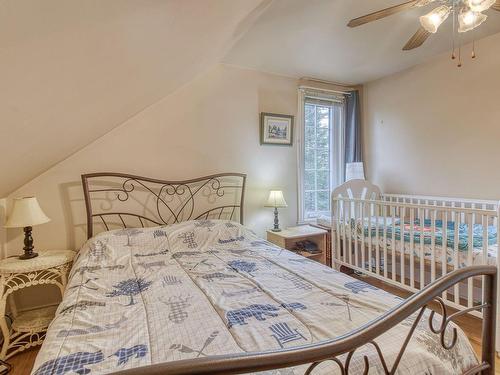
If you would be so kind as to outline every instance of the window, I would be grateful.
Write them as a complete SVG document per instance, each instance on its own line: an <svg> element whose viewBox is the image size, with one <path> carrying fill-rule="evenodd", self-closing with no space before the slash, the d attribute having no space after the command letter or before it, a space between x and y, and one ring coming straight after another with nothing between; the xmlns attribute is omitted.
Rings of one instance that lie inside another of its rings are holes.
<svg viewBox="0 0 500 375"><path fill-rule="evenodd" d="M342 152L341 113L343 106L342 97L321 92L314 92L302 90L302 96L299 110L302 124L300 129L301 137L299 161L300 168L299 172L300 180L300 221L310 221L322 216L330 216L331 208L331 190L340 183L342 174Z"/></svg>

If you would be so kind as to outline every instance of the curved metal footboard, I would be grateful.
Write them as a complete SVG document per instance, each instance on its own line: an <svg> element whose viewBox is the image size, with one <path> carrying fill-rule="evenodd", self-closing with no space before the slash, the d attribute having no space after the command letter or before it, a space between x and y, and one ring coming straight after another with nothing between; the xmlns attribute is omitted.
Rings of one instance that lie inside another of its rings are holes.
<svg viewBox="0 0 500 375"><path fill-rule="evenodd" d="M348 375L352 357L357 349L365 345L373 345L387 375L395 373L416 328L429 304L435 300L440 307L442 320L437 328L434 324L435 311L429 314L429 329L435 334L440 336L441 345L448 350L454 347L457 341L457 329L449 325L455 318L467 312L463 310L450 314L440 297L444 291L464 280L477 276L484 276L485 282L483 303L470 309L483 310L482 337L482 354L479 364L467 370L464 374L484 374L493 375L495 371L495 342L497 271L495 266L471 266L454 271L437 280L378 318L347 334L320 343L276 351L218 356L163 363L121 371L122 375L149 374L153 375L160 374L178 375L185 374L238 374L270 370L309 364L305 374L311 374L319 364L329 361L337 365L342 375ZM415 313L419 312L408 334L394 363L387 363L383 353L375 339ZM370 366L368 358L364 357L365 366L364 373L368 373ZM338 357L345 354L341 361Z"/></svg>

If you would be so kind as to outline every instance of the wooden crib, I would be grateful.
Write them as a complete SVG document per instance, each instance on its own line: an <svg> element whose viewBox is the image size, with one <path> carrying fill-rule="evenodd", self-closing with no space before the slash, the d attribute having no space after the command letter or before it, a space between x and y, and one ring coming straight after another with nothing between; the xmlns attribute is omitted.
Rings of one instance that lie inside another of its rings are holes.
<svg viewBox="0 0 500 375"><path fill-rule="evenodd" d="M334 267L339 268L343 266L381 280L389 284L414 292L418 291L438 278L460 268L470 265L500 265L497 237L499 230L499 201L392 194L382 194L378 187L365 180L352 180L340 186L332 192L332 262ZM444 303L466 313L481 317L479 307L483 301L484 278L476 278L457 285L441 294ZM500 341L497 334L497 351L500 351Z"/></svg>

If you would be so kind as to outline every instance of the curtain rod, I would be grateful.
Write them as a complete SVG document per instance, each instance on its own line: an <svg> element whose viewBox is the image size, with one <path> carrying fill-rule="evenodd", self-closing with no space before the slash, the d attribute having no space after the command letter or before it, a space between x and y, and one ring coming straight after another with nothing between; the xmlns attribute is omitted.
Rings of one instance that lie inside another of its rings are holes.
<svg viewBox="0 0 500 375"><path fill-rule="evenodd" d="M352 93L348 91L331 90L329 89L320 88L308 86L301 85L300 84L299 89L309 89L319 91L328 92L346 95L351 95Z"/></svg>

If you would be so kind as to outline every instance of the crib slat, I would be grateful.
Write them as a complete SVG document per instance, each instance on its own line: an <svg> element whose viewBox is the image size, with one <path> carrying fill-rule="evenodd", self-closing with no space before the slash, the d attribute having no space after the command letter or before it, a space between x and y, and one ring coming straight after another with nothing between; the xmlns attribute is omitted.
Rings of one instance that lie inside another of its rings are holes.
<svg viewBox="0 0 500 375"><path fill-rule="evenodd" d="M473 258L474 244L473 239L474 231L473 233L475 218L475 214L467 215L469 224L468 231L468 238L467 265L470 266L473 264ZM468 307L473 307L473 278L467 278L467 301Z"/></svg>
<svg viewBox="0 0 500 375"><path fill-rule="evenodd" d="M365 267L365 257L366 247L365 242L364 227L366 212L366 202L362 202L362 205L361 210L362 210L360 223L359 224L361 228L361 242L362 240L361 249L361 267L364 271Z"/></svg>
<svg viewBox="0 0 500 375"><path fill-rule="evenodd" d="M482 218L482 233L483 237L482 242L482 263L484 264L488 264L488 251L489 247L488 234L489 216L487 215L483 215ZM484 290L485 284L485 278L483 275L482 280L482 290ZM484 302L483 299L482 302Z"/></svg>
<svg viewBox="0 0 500 375"><path fill-rule="evenodd" d="M461 214L453 211L452 215L452 219L454 223L454 241L453 252L454 266L454 270L457 270L459 265L458 257L459 255L459 251L458 247L459 237L458 235L461 217ZM454 300L456 304L459 304L459 284L454 284ZM453 202L453 207L455 207L455 202Z"/></svg>
<svg viewBox="0 0 500 375"><path fill-rule="evenodd" d="M348 238L347 253L346 257L348 260L349 264L352 264L352 245L353 241L352 234L352 206L352 202L348 202L347 206L348 216L348 221L347 219L348 225Z"/></svg>
<svg viewBox="0 0 500 375"><path fill-rule="evenodd" d="M343 202L337 199L336 204L336 212L335 221L336 233L335 237L336 243L336 250L334 255L336 260L341 260L341 235L342 237L340 222L344 218L341 218L340 211L341 204L343 204Z"/></svg>
<svg viewBox="0 0 500 375"><path fill-rule="evenodd" d="M387 238L387 216L386 214L385 207L386 206L382 207L383 225L383 270L384 278L388 278L388 272L387 268L388 264L387 259L387 249L388 245Z"/></svg>
<svg viewBox="0 0 500 375"><path fill-rule="evenodd" d="M402 206L402 212L400 212L401 216L400 217L400 255L401 259L400 263L401 267L401 283L406 286L405 271L405 243L404 232L405 210L405 206Z"/></svg>
<svg viewBox="0 0 500 375"><path fill-rule="evenodd" d="M368 224L368 236L369 234L368 241L368 262L367 267L370 273L371 271L372 273L372 260L373 256L372 251L372 221L374 206L373 208L373 204L371 201L370 206Z"/></svg>
<svg viewBox="0 0 500 375"><path fill-rule="evenodd" d="M343 215L344 221L343 228L344 232L343 239L344 239L343 244L343 258L342 258L345 263L347 263L347 255L349 244L349 230L350 224L348 214L347 212L350 202L344 202L343 207Z"/></svg>
<svg viewBox="0 0 500 375"><path fill-rule="evenodd" d="M447 273L448 263L447 250L448 252L448 212L445 212L444 211L442 221L443 219L442 232L441 265L441 275L443 276ZM442 295L443 299L447 301L447 291L444 291ZM444 201L442 205L445 205Z"/></svg>
<svg viewBox="0 0 500 375"><path fill-rule="evenodd" d="M425 210L424 209L418 211L421 211L420 220L420 252L419 257L420 265L419 263L420 269L420 289L424 287L425 285L425 261L424 257L425 255ZM428 204L428 202L425 203Z"/></svg>
<svg viewBox="0 0 500 375"><path fill-rule="evenodd" d="M359 202L354 202L354 229L353 227L354 233L354 261L356 266L359 267L358 246L358 237L356 229L358 224L358 215L360 207L361 206Z"/></svg>
<svg viewBox="0 0 500 375"><path fill-rule="evenodd" d="M435 244L436 228L436 222L437 210L433 210L430 218L431 222L431 282L435 282L434 281L436 277L436 248Z"/></svg>
<svg viewBox="0 0 500 375"><path fill-rule="evenodd" d="M395 207L391 207L391 211L392 229L392 243L391 247L392 265L392 280L396 282L396 250L395 241L396 239L395 235L396 227L395 223L396 209Z"/></svg>
<svg viewBox="0 0 500 375"><path fill-rule="evenodd" d="M375 266L376 270L375 271L378 276L380 273L380 245L379 224L379 211L380 207L376 203L375 205L375 214L376 212L375 221L375 232L376 230L375 237L375 242L376 240L375 249Z"/></svg>
<svg viewBox="0 0 500 375"><path fill-rule="evenodd" d="M411 207L410 212L410 247L409 251L410 259L410 285L413 289L415 286L415 277L414 272L415 274L414 255L414 235L415 213L415 209Z"/></svg>

